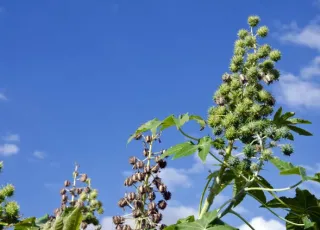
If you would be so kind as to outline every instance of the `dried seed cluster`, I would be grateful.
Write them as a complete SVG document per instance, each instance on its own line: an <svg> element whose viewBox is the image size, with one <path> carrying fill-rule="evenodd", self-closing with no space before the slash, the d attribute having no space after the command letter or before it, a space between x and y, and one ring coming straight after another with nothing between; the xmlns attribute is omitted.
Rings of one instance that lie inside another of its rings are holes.
<svg viewBox="0 0 320 230"><path fill-rule="evenodd" d="M91 188L91 182L90 178L88 178L87 174L78 172L79 167L76 163L75 169L73 173L73 181L65 180L64 183L64 187L60 190L61 200L61 206L54 211L54 217L56 217L62 213L66 208L71 207L82 207L83 219L81 225L81 229L86 229L89 224L96 226L96 229L100 229L101 227L97 218L95 215L95 211L99 214L103 214L104 211L102 206L102 202L97 199L98 194L98 190Z"/></svg>
<svg viewBox="0 0 320 230"><path fill-rule="evenodd" d="M113 222L118 230L136 230L159 229L164 229L166 226L160 223L162 219L162 215L160 210L164 210L167 206L167 201L171 199L171 194L167 187L159 176L159 172L167 166L166 160L160 157L163 151L157 152L152 152L153 143L158 140L160 144L160 134L152 136L143 136L142 134L138 134L135 138L137 140L142 140L143 144L142 156L146 159L142 160L134 156L129 158L129 163L134 171L132 175L125 179L124 185L128 187L134 187L136 191L126 193L125 196L118 201L118 206L123 209L128 208L131 210L131 214L124 216L113 216ZM131 226L125 223L127 217L135 219L135 226Z"/></svg>

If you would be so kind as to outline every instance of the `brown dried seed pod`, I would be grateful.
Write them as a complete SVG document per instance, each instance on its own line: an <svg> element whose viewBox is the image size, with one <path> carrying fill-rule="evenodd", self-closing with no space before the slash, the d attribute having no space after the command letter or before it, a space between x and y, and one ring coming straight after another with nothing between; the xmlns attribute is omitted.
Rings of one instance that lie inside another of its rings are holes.
<svg viewBox="0 0 320 230"><path fill-rule="evenodd" d="M158 209L156 208L154 209L148 209L147 211L147 215L150 216L153 214L157 214L158 213Z"/></svg>
<svg viewBox="0 0 320 230"><path fill-rule="evenodd" d="M162 160L158 162L159 167L162 169L166 167L167 166L167 162L163 160Z"/></svg>
<svg viewBox="0 0 320 230"><path fill-rule="evenodd" d="M157 223L159 223L162 219L162 214L160 213L155 214L151 215L152 222Z"/></svg>
<svg viewBox="0 0 320 230"><path fill-rule="evenodd" d="M117 225L116 228L116 230L123 230L123 225Z"/></svg>
<svg viewBox="0 0 320 230"><path fill-rule="evenodd" d="M171 198L171 192L167 191L163 193L163 198L166 200L170 200Z"/></svg>
<svg viewBox="0 0 320 230"><path fill-rule="evenodd" d="M86 222L81 222L81 229L86 229L88 225Z"/></svg>
<svg viewBox="0 0 320 230"><path fill-rule="evenodd" d="M125 186L131 186L134 182L132 178L130 177L131 178L127 178L124 183Z"/></svg>
<svg viewBox="0 0 320 230"><path fill-rule="evenodd" d="M273 80L270 74L267 74L263 76L262 79L265 83L269 85L270 84L274 81Z"/></svg>
<svg viewBox="0 0 320 230"><path fill-rule="evenodd" d="M131 226L127 225L124 225L123 228L123 230L132 230Z"/></svg>
<svg viewBox="0 0 320 230"><path fill-rule="evenodd" d="M87 179L87 174L82 174L80 178L81 183L82 182L85 182Z"/></svg>
<svg viewBox="0 0 320 230"><path fill-rule="evenodd" d="M149 174L151 173L151 168L148 164L148 166L145 166L144 169L144 173Z"/></svg>
<svg viewBox="0 0 320 230"><path fill-rule="evenodd" d="M57 207L54 211L54 215L56 216L60 214L61 210L58 208Z"/></svg>
<svg viewBox="0 0 320 230"><path fill-rule="evenodd" d="M137 159L136 157L132 156L129 158L129 162L132 166L133 165L136 163Z"/></svg>
<svg viewBox="0 0 320 230"><path fill-rule="evenodd" d="M245 84L247 81L247 79L245 75L241 74L240 74L239 78L242 84Z"/></svg>
<svg viewBox="0 0 320 230"><path fill-rule="evenodd" d="M62 195L62 201L64 202L68 200L68 196L66 195Z"/></svg>
<svg viewBox="0 0 320 230"><path fill-rule="evenodd" d="M162 224L161 225L159 228L161 230L165 229L167 226L168 225Z"/></svg>
<svg viewBox="0 0 320 230"><path fill-rule="evenodd" d="M158 203L159 210L160 209L162 210L166 208L167 204L165 200L160 200Z"/></svg>
<svg viewBox="0 0 320 230"><path fill-rule="evenodd" d="M67 180L64 182L64 186L67 187L69 187L71 184L71 182Z"/></svg>
<svg viewBox="0 0 320 230"><path fill-rule="evenodd" d="M132 175L131 178L134 182L135 182L139 181L138 177L138 173L136 173Z"/></svg>
<svg viewBox="0 0 320 230"><path fill-rule="evenodd" d="M155 202L150 202L148 205L148 209L151 210L157 209L156 208L157 206Z"/></svg>
<svg viewBox="0 0 320 230"><path fill-rule="evenodd" d="M140 140L142 136L142 135L143 134L139 133L135 135L134 138L136 140Z"/></svg>
<svg viewBox="0 0 320 230"><path fill-rule="evenodd" d="M140 194L144 194L146 191L146 190L145 186L141 185L138 187L138 191Z"/></svg>
<svg viewBox="0 0 320 230"><path fill-rule="evenodd" d="M139 161L135 163L134 168L135 169L140 169L144 167L144 162L143 161Z"/></svg>
<svg viewBox="0 0 320 230"><path fill-rule="evenodd" d="M76 202L77 201L71 201L69 202L70 206L75 206Z"/></svg>
<svg viewBox="0 0 320 230"><path fill-rule="evenodd" d="M145 174L140 172L137 174L137 178L139 182L140 180L140 182L144 180L145 176Z"/></svg>
<svg viewBox="0 0 320 230"><path fill-rule="evenodd" d="M140 200L134 200L133 203L133 205L135 209L139 209L143 207L143 202Z"/></svg>
<svg viewBox="0 0 320 230"><path fill-rule="evenodd" d="M148 150L147 148L143 150L143 155L146 157L148 157L149 153L149 148Z"/></svg>
<svg viewBox="0 0 320 230"><path fill-rule="evenodd" d="M153 173L158 173L160 168L161 167L157 164L153 166L151 170Z"/></svg>
<svg viewBox="0 0 320 230"><path fill-rule="evenodd" d="M60 194L62 195L66 194L67 190L66 192L66 188L65 190L64 188L60 190Z"/></svg>
<svg viewBox="0 0 320 230"><path fill-rule="evenodd" d="M154 192L152 192L148 194L148 199L151 201L155 200L156 196Z"/></svg>
<svg viewBox="0 0 320 230"><path fill-rule="evenodd" d="M152 142L152 137L148 135L147 137L146 135L145 141L148 143Z"/></svg>
<svg viewBox="0 0 320 230"><path fill-rule="evenodd" d="M141 216L142 214L142 213L138 208L136 211L135 209L132 213L132 216L135 218L137 218Z"/></svg>
<svg viewBox="0 0 320 230"><path fill-rule="evenodd" d="M127 203L126 199L122 198L118 201L118 206L122 208L126 206L127 206L128 202Z"/></svg>
<svg viewBox="0 0 320 230"><path fill-rule="evenodd" d="M136 194L133 192L131 192L127 194L126 197L129 201L133 201L136 197Z"/></svg>
<svg viewBox="0 0 320 230"><path fill-rule="evenodd" d="M119 216L113 216L112 219L114 224L117 225L123 224L125 220L123 217Z"/></svg>
<svg viewBox="0 0 320 230"><path fill-rule="evenodd" d="M86 187L84 190L85 193L90 193L91 190L90 187Z"/></svg>
<svg viewBox="0 0 320 230"><path fill-rule="evenodd" d="M167 189L166 185L162 184L160 184L158 189L160 193L163 193L167 191Z"/></svg>
<svg viewBox="0 0 320 230"><path fill-rule="evenodd" d="M77 194L80 195L82 193L83 189L84 188L77 188L76 191Z"/></svg>
<svg viewBox="0 0 320 230"><path fill-rule="evenodd" d="M160 178L157 176L155 176L152 182L152 183L158 188L161 183L162 185L162 181L161 178Z"/></svg>
<svg viewBox="0 0 320 230"><path fill-rule="evenodd" d="M76 204L78 208L79 207L84 207L84 202L78 200Z"/></svg>

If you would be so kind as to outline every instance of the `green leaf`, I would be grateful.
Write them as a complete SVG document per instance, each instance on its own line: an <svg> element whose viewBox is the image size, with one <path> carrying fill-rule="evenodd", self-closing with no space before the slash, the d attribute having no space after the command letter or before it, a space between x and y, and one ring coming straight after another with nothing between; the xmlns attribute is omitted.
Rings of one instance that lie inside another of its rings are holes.
<svg viewBox="0 0 320 230"><path fill-rule="evenodd" d="M200 131L201 131L205 128L206 124L206 121L204 119L197 115L190 115L189 119L191 120L195 120L200 126Z"/></svg>
<svg viewBox="0 0 320 230"><path fill-rule="evenodd" d="M273 189L273 187L265 178L260 175L258 175L257 178L260 184L262 184L265 188L269 188Z"/></svg>
<svg viewBox="0 0 320 230"><path fill-rule="evenodd" d="M302 190L298 188L296 190L296 195L294 198L280 197L281 202L276 199L274 199L266 203L266 205L270 208L290 208L291 211L296 214L295 217L296 218L300 217L301 222L303 222L302 219L304 216L308 216L309 220L314 222L318 225L320 226L320 207L317 198L307 190ZM294 217L291 215L289 215L290 219ZM296 222L298 221L293 221Z"/></svg>
<svg viewBox="0 0 320 230"><path fill-rule="evenodd" d="M305 216L303 217L302 218L302 219L304 226L305 229L315 228L316 227L316 223L315 222L311 222L309 218Z"/></svg>
<svg viewBox="0 0 320 230"><path fill-rule="evenodd" d="M258 199L262 202L265 203L267 202L266 197L263 191L261 190L248 190L250 191L246 191ZM249 187L260 187L260 186L257 182L253 182Z"/></svg>
<svg viewBox="0 0 320 230"><path fill-rule="evenodd" d="M44 216L39 218L35 220L35 224L38 225L42 225L48 222L49 218L49 215L48 214L44 215Z"/></svg>
<svg viewBox="0 0 320 230"><path fill-rule="evenodd" d="M140 126L135 132L135 133L131 135L127 142L128 143L138 134L144 133L145 132L149 130L151 130L152 133L155 134L156 130L157 129L159 125L161 125L162 122L160 121L156 118L154 119L149 121Z"/></svg>
<svg viewBox="0 0 320 230"><path fill-rule="evenodd" d="M209 136L205 136L207 137L204 137L199 140L198 149L199 153L198 151L199 158L203 161L201 162L205 163L206 159L211 147L212 140Z"/></svg>
<svg viewBox="0 0 320 230"><path fill-rule="evenodd" d="M25 229L32 230L37 230L40 228L36 226L35 222L36 218L34 217L30 217L32 218L28 218L21 221L14 225L14 229L17 230L27 230Z"/></svg>
<svg viewBox="0 0 320 230"><path fill-rule="evenodd" d="M229 170L226 170L222 176L221 179L221 184L222 182L220 192L233 181L236 176L233 171Z"/></svg>
<svg viewBox="0 0 320 230"><path fill-rule="evenodd" d="M169 116L162 121L160 128L161 131L163 131L163 130L173 126L177 126L176 125L178 122L174 115L171 115Z"/></svg>
<svg viewBox="0 0 320 230"><path fill-rule="evenodd" d="M276 157L270 160L270 162L276 167L280 170L280 174L283 175L294 175L292 174L300 175L303 181L308 180L308 177L307 177L305 168L304 168L300 166L294 166L292 163L284 161Z"/></svg>
<svg viewBox="0 0 320 230"><path fill-rule="evenodd" d="M190 215L192 216L189 216L185 218L179 219L177 222L177 224L184 223L188 223L196 221L195 220L195 219L194 215Z"/></svg>
<svg viewBox="0 0 320 230"><path fill-rule="evenodd" d="M290 118L286 121L288 121L292 124L312 124L310 121L302 119L296 118Z"/></svg>
<svg viewBox="0 0 320 230"><path fill-rule="evenodd" d="M281 116L281 120L284 121L291 117L292 117L296 114L293 112L287 112Z"/></svg>
<svg viewBox="0 0 320 230"><path fill-rule="evenodd" d="M291 130L299 134L299 135L308 136L313 136L313 134L299 127L294 126L290 125L286 126Z"/></svg>
<svg viewBox="0 0 320 230"><path fill-rule="evenodd" d="M245 186L246 182L245 180L239 177L237 177L236 176L235 181L233 188L233 197L237 195L243 188ZM238 198L235 203L234 201L233 207L235 207L242 202L243 198L244 199L246 195L246 193L243 193L242 195L238 197Z"/></svg>
<svg viewBox="0 0 320 230"><path fill-rule="evenodd" d="M185 123L189 121L189 115L187 112L186 114L180 115L178 119L176 124L177 126L177 128L181 128Z"/></svg>
<svg viewBox="0 0 320 230"><path fill-rule="evenodd" d="M163 158L167 156L173 155L173 158L171 159L176 159L182 157L188 156L196 152L198 148L198 146L194 144L190 141L188 142L182 143L169 148L169 149L164 152L165 153L161 155L161 158Z"/></svg>
<svg viewBox="0 0 320 230"><path fill-rule="evenodd" d="M193 222L187 222L179 224L175 227L178 227L175 229L191 230L210 230L208 229L212 230L212 228L209 228L210 223L211 223L217 218L217 214L218 214L217 210L214 210L214 211L204 214L202 218L197 220Z"/></svg>
<svg viewBox="0 0 320 230"><path fill-rule="evenodd" d="M81 209L80 207L76 207L67 217L66 216L63 222L64 223L63 230L75 230L80 228L81 220L82 222L82 216Z"/></svg>
<svg viewBox="0 0 320 230"><path fill-rule="evenodd" d="M278 121L282 113L282 107L280 107L275 114L273 119L274 121Z"/></svg>
<svg viewBox="0 0 320 230"><path fill-rule="evenodd" d="M297 224L303 224L302 218L301 215L297 215L294 213L293 212L289 212L286 216L285 219L289 221L293 222ZM286 222L286 229L289 230L301 230L306 229L302 226L297 226L290 223Z"/></svg>
<svg viewBox="0 0 320 230"><path fill-rule="evenodd" d="M51 230L62 230L63 228L63 218L62 216L58 216L55 220L51 228Z"/></svg>

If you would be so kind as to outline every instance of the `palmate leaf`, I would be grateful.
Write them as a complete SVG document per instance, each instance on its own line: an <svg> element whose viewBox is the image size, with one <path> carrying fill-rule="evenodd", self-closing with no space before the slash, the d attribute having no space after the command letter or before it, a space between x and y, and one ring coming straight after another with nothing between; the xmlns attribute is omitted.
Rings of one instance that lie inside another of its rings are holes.
<svg viewBox="0 0 320 230"><path fill-rule="evenodd" d="M303 181L308 180L309 178L306 174L306 169L300 166L294 166L292 163L281 160L280 158L275 157L269 161L280 170L280 175L300 175Z"/></svg>
<svg viewBox="0 0 320 230"><path fill-rule="evenodd" d="M152 130L150 131L154 134L156 130L161 124L162 122L155 118L155 119L149 121L141 125L135 132L135 133L131 135L127 142L128 143L138 134L140 134L147 131Z"/></svg>
<svg viewBox="0 0 320 230"><path fill-rule="evenodd" d="M217 210L214 210L214 211L206 213L201 219L196 220L195 221L194 216L190 216L184 219L182 219L178 220L177 224L166 227L165 230L235 230L237 229L226 224L222 221L217 219L217 214L218 214Z"/></svg>
<svg viewBox="0 0 320 230"><path fill-rule="evenodd" d="M80 207L76 207L68 216L64 218L63 225L63 230L75 230L80 228L80 225L83 217L81 212L81 208Z"/></svg>
<svg viewBox="0 0 320 230"><path fill-rule="evenodd" d="M203 161L201 162L205 162L208 154L210 150L212 142L212 139L208 136L205 137L200 139L198 146L198 152L199 150L198 154L199 158Z"/></svg>
<svg viewBox="0 0 320 230"><path fill-rule="evenodd" d="M14 230L37 230L40 228L35 224L36 218L34 217L30 217L32 218L28 218L21 221L14 225Z"/></svg>
<svg viewBox="0 0 320 230"><path fill-rule="evenodd" d="M161 157L162 158L173 155L173 158L171 159L177 159L179 158L188 156L193 154L198 150L198 146L193 143L194 142L189 141L171 147L162 154Z"/></svg>

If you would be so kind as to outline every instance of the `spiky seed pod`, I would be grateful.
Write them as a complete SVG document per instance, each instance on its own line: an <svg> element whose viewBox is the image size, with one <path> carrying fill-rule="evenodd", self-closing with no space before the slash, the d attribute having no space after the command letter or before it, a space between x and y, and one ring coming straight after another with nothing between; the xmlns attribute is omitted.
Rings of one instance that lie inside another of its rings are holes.
<svg viewBox="0 0 320 230"><path fill-rule="evenodd" d="M167 191L162 194L164 199L166 200L170 200L171 198L171 192Z"/></svg>
<svg viewBox="0 0 320 230"><path fill-rule="evenodd" d="M152 141L152 137L150 136L146 136L145 140L147 143L151 143Z"/></svg>
<svg viewBox="0 0 320 230"><path fill-rule="evenodd" d="M255 15L251 16L248 18L248 23L250 27L255 27L259 24L260 20L260 17Z"/></svg>
<svg viewBox="0 0 320 230"><path fill-rule="evenodd" d="M167 187L163 184L159 185L159 188L158 189L160 193L165 193L167 191Z"/></svg>
<svg viewBox="0 0 320 230"><path fill-rule="evenodd" d="M81 229L86 229L88 225L86 222L82 221L81 224Z"/></svg>
<svg viewBox="0 0 320 230"><path fill-rule="evenodd" d="M232 127L227 128L225 133L225 137L229 140L233 140L237 138L237 132L235 128L236 127L230 126Z"/></svg>
<svg viewBox="0 0 320 230"><path fill-rule="evenodd" d="M224 75L223 73L222 80L227 83L231 81L231 75L227 73L225 73Z"/></svg>
<svg viewBox="0 0 320 230"><path fill-rule="evenodd" d="M245 41L246 46L250 48L253 48L256 44L256 38L252 36L247 36L244 41Z"/></svg>
<svg viewBox="0 0 320 230"><path fill-rule="evenodd" d="M148 166L144 166L144 173L146 174L150 174L151 172L151 166L147 165Z"/></svg>
<svg viewBox="0 0 320 230"><path fill-rule="evenodd" d="M238 34L237 34L240 39L244 39L247 35L248 37L249 32L247 30L243 29L242 29L238 31Z"/></svg>
<svg viewBox="0 0 320 230"><path fill-rule="evenodd" d="M161 224L159 228L161 230L165 229L167 226L168 225L162 224Z"/></svg>
<svg viewBox="0 0 320 230"><path fill-rule="evenodd" d="M158 203L158 205L159 209L164 210L166 208L167 204L165 200L160 200Z"/></svg>
<svg viewBox="0 0 320 230"><path fill-rule="evenodd" d="M152 192L148 194L148 199L151 201L155 200L156 196L154 192Z"/></svg>
<svg viewBox="0 0 320 230"><path fill-rule="evenodd" d="M66 192L67 192L65 188L62 188L60 191L61 196L62 195L66 194Z"/></svg>
<svg viewBox="0 0 320 230"><path fill-rule="evenodd" d="M152 173L153 172L154 173L158 173L160 168L161 167L157 164L155 165L151 168Z"/></svg>
<svg viewBox="0 0 320 230"><path fill-rule="evenodd" d="M293 147L291 147L293 146L289 144L285 144L281 146L281 151L282 151L284 155L288 156L292 156L291 155L294 151Z"/></svg>
<svg viewBox="0 0 320 230"><path fill-rule="evenodd" d="M236 116L232 113L227 113L229 114L225 115L224 119L222 121L222 125L225 127L229 127L235 124L236 124L236 123L238 120Z"/></svg>
<svg viewBox="0 0 320 230"><path fill-rule="evenodd" d="M271 158L273 153L272 152L270 149L264 149L261 153L261 158L266 161L270 159Z"/></svg>
<svg viewBox="0 0 320 230"><path fill-rule="evenodd" d="M213 133L216 137L217 136L221 135L223 131L222 127L216 127L213 129Z"/></svg>
<svg viewBox="0 0 320 230"><path fill-rule="evenodd" d="M118 206L122 208L128 205L128 203L126 199L125 198L121 198L118 202Z"/></svg>
<svg viewBox="0 0 320 230"><path fill-rule="evenodd" d="M250 158L255 156L256 154L254 147L251 145L247 145L243 148L243 152L247 158Z"/></svg>
<svg viewBox="0 0 320 230"><path fill-rule="evenodd" d="M146 157L148 157L149 153L149 148L148 150L147 148L143 150L143 155Z"/></svg>
<svg viewBox="0 0 320 230"><path fill-rule="evenodd" d="M122 216L113 216L112 219L114 224L117 225L123 224L125 220Z"/></svg>
<svg viewBox="0 0 320 230"><path fill-rule="evenodd" d="M257 33L257 35L263 38L267 36L269 31L268 27L266 26L260 26L262 27L258 28Z"/></svg>
<svg viewBox="0 0 320 230"><path fill-rule="evenodd" d="M140 140L142 136L142 135L143 134L139 133L135 135L134 138L136 140Z"/></svg>
<svg viewBox="0 0 320 230"><path fill-rule="evenodd" d="M265 44L265 45L260 46L257 51L257 56L258 54L259 58L266 58L268 56L271 51L271 47L269 45Z"/></svg>
<svg viewBox="0 0 320 230"><path fill-rule="evenodd" d="M156 203L152 202L151 201L148 205L148 209L151 210L155 210L157 206Z"/></svg>
<svg viewBox="0 0 320 230"><path fill-rule="evenodd" d="M263 75L262 79L266 84L271 85L269 84L273 83L273 79L271 75L270 74L267 74Z"/></svg>
<svg viewBox="0 0 320 230"><path fill-rule="evenodd" d="M215 127L219 126L222 120L221 116L217 115L210 115L208 118L208 123L210 126L211 127Z"/></svg>
<svg viewBox="0 0 320 230"><path fill-rule="evenodd" d="M269 55L269 56L271 60L276 62L280 60L281 58L281 52L278 50L274 50L270 52Z"/></svg>
<svg viewBox="0 0 320 230"><path fill-rule="evenodd" d="M137 162L137 158L133 156L132 155L129 159L129 163L132 165L133 165Z"/></svg>
<svg viewBox="0 0 320 230"><path fill-rule="evenodd" d="M241 169L245 171L249 171L251 166L251 162L252 163L250 159L243 159L243 161L241 163Z"/></svg>
<svg viewBox="0 0 320 230"><path fill-rule="evenodd" d="M256 163L252 163L250 167L250 170L254 171L258 171L259 169L258 165Z"/></svg>
<svg viewBox="0 0 320 230"><path fill-rule="evenodd" d="M80 178L81 183L82 182L85 182L87 179L87 174L82 174Z"/></svg>
<svg viewBox="0 0 320 230"><path fill-rule="evenodd" d="M67 187L69 187L71 184L71 182L67 180L64 182L64 186Z"/></svg>
<svg viewBox="0 0 320 230"><path fill-rule="evenodd" d="M228 164L232 167L236 168L240 163L240 159L237 157L230 157L228 161Z"/></svg>

